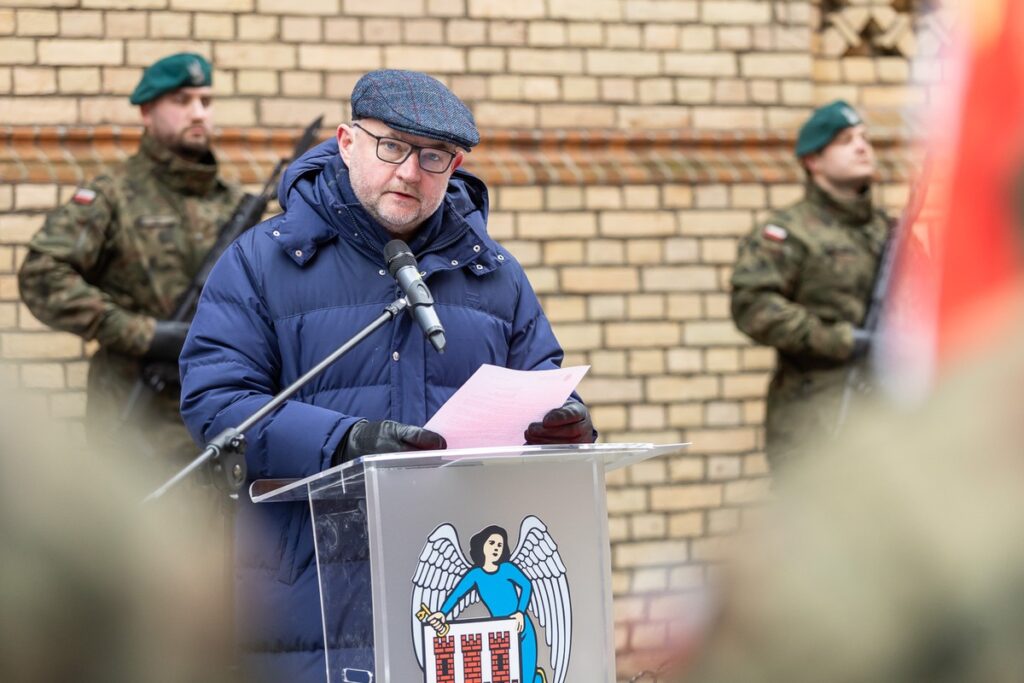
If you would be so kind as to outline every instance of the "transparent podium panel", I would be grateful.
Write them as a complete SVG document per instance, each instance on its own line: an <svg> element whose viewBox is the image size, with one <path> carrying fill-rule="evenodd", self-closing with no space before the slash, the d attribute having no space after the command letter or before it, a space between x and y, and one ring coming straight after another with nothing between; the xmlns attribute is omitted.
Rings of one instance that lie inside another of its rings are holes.
<svg viewBox="0 0 1024 683"><path fill-rule="evenodd" d="M254 502L310 501L318 566L328 683L491 683L497 681L525 683L613 683L615 679L610 559L604 472L659 455L680 451L685 445L593 444L581 446L496 448L387 454L365 457L299 481L257 481L250 490Z"/></svg>

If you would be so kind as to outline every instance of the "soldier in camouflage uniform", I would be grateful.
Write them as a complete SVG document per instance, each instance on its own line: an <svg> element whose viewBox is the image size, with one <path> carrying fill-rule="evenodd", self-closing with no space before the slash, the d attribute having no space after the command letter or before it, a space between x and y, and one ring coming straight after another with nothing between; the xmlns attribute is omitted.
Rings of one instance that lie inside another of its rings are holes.
<svg viewBox="0 0 1024 683"><path fill-rule="evenodd" d="M29 252L18 276L22 297L33 314L48 325L100 343L89 367L87 413L90 440L105 438L121 429L118 417L143 362L158 363L171 383L135 420L141 437L127 441L132 448L162 455L163 468L178 469L198 452L180 419L177 359L189 324L167 320L215 239L219 229L241 197L240 189L219 179L217 163L209 148L212 125L210 64L198 54L181 53L160 60L147 68L130 101L139 106L145 130L138 153L76 191L69 203L53 211L29 245Z"/></svg>
<svg viewBox="0 0 1024 683"><path fill-rule="evenodd" d="M861 119L850 106L840 100L817 110L799 132L796 153L808 175L805 199L781 211L776 211L741 241L732 280L731 314L739 329L757 342L777 349L777 366L767 394L766 451L773 469L779 467L801 445L835 427L841 395L849 364L865 353L870 339L867 332L859 328L865 316L881 254L892 223L872 202L871 183L876 170L874 153Z"/></svg>

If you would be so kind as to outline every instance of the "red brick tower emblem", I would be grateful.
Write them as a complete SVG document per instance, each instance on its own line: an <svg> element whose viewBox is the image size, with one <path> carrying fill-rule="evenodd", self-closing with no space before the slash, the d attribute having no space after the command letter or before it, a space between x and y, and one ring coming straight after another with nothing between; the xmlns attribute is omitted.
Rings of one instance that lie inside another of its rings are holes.
<svg viewBox="0 0 1024 683"><path fill-rule="evenodd" d="M482 683L482 665L481 661L482 641L480 634L468 634L461 636L461 646L463 661L464 683Z"/></svg>
<svg viewBox="0 0 1024 683"><path fill-rule="evenodd" d="M433 643L436 661L436 679L438 683L455 683L455 640L453 636L443 637L438 636L433 639Z"/></svg>
<svg viewBox="0 0 1024 683"><path fill-rule="evenodd" d="M510 669L509 653L510 643L508 632L488 634L491 657L491 663L492 683L518 683L518 677L513 678Z"/></svg>

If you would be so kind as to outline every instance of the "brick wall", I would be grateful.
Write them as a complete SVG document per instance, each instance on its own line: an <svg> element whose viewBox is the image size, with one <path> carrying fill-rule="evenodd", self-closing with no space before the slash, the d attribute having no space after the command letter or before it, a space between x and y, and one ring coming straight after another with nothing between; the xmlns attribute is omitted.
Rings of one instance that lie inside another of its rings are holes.
<svg viewBox="0 0 1024 683"><path fill-rule="evenodd" d="M18 300L15 271L46 210L68 199L77 181L133 149L139 117L127 100L143 65L172 50L193 49L214 59L220 144L228 175L251 184L287 144L288 134L322 112L331 126L347 115L347 95L362 72L379 67L426 69L446 81L475 111L485 141L467 162L492 188L491 232L522 260L572 362L593 366L582 389L608 441L693 441L689 454L668 461L644 463L608 477L620 670L625 675L664 640L668 626L662 597L670 590L698 588L717 560L720 544L769 489L762 445L763 394L774 355L739 336L729 320L727 284L737 239L770 207L784 205L801 195L801 174L790 156L794 129L814 105L841 96L860 106L874 127L883 163L882 200L896 210L905 199L915 160L905 144L920 131L904 105L929 102L944 73L936 56L950 29L936 2L885 0L305 0L7 0L0 10L0 195L0 365L0 379L26 388L29 399L73 430L83 414L86 361L91 345L41 326Z"/></svg>

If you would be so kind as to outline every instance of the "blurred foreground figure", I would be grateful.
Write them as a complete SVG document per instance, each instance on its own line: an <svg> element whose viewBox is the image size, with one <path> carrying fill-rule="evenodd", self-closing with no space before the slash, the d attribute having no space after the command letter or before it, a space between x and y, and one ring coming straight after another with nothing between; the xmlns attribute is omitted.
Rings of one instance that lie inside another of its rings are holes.
<svg viewBox="0 0 1024 683"><path fill-rule="evenodd" d="M8 389L0 403L0 572L0 681L43 683L208 683L227 681L231 638L223 619L219 537L208 534L190 520L191 511L178 501L142 507L139 502L138 465L124 467L129 458L107 452L100 459L68 439L55 438L53 428L18 408Z"/></svg>
<svg viewBox="0 0 1024 683"><path fill-rule="evenodd" d="M780 483L777 503L743 541L743 553L726 584L722 610L696 666L672 680L698 682L872 683L1017 682L1024 680L1024 501L1024 458L1020 457L1024 415L1024 323L1000 353L989 356L983 365L947 382L930 404L914 415L859 421L859 438Z"/></svg>

